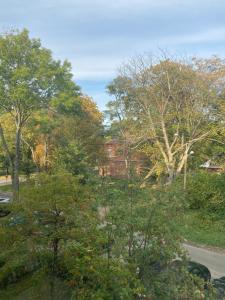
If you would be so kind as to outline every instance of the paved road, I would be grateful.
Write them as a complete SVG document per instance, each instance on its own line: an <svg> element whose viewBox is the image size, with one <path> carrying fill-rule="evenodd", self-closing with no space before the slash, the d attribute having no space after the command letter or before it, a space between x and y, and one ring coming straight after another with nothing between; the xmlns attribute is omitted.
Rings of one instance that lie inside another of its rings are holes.
<svg viewBox="0 0 225 300"><path fill-rule="evenodd" d="M9 185L12 183L11 176L8 176L7 180L5 176L1 176L3 177L0 177L0 186ZM22 182L26 181L26 177L24 176L20 176L19 178L20 182Z"/></svg>
<svg viewBox="0 0 225 300"><path fill-rule="evenodd" d="M207 266L210 271L213 278L218 278L224 276L225 276L225 253L217 251L207 249L200 247L193 246L188 244L184 244L185 249L187 250L191 258L191 260L198 262L206 266Z"/></svg>
<svg viewBox="0 0 225 300"><path fill-rule="evenodd" d="M0 186L9 185L11 184L11 179L5 180L7 179L1 179L0 182Z"/></svg>

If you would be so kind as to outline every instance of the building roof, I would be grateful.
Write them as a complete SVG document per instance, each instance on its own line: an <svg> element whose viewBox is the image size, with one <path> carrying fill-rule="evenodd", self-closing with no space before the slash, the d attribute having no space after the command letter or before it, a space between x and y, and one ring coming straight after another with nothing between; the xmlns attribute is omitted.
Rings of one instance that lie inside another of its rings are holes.
<svg viewBox="0 0 225 300"><path fill-rule="evenodd" d="M202 168L209 169L224 169L222 167L214 164L213 163L211 160L209 160L199 166Z"/></svg>

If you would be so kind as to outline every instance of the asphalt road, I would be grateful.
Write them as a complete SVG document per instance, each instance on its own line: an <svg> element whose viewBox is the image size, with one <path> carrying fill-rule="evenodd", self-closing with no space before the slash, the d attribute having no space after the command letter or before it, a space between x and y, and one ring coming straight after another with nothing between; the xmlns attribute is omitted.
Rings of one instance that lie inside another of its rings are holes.
<svg viewBox="0 0 225 300"><path fill-rule="evenodd" d="M0 182L0 186L9 185L11 184L11 179L5 180L7 179L1 179Z"/></svg>
<svg viewBox="0 0 225 300"><path fill-rule="evenodd" d="M6 178L5 176L1 176L0 179L0 186L9 185L12 183L11 176L9 176ZM22 182L26 181L26 177L24 176L20 176L19 178L20 182Z"/></svg>
<svg viewBox="0 0 225 300"><path fill-rule="evenodd" d="M210 271L213 278L218 278L224 276L225 276L225 251L224 253L219 251L206 249L202 247L197 247L192 245L186 244L184 244L185 249L187 250L191 259L192 260L200 263L206 266Z"/></svg>

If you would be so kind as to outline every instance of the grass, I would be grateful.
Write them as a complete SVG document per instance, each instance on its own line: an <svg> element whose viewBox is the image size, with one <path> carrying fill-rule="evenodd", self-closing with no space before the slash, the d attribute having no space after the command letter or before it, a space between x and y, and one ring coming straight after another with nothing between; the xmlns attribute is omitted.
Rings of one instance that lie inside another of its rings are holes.
<svg viewBox="0 0 225 300"><path fill-rule="evenodd" d="M215 216L207 214L206 212L199 211L187 210L183 216L176 217L175 221L175 225L177 230L179 234L187 240L197 244L201 244L201 245L217 247L225 249L225 220L219 218Z"/></svg>
<svg viewBox="0 0 225 300"><path fill-rule="evenodd" d="M10 184L8 185L3 185L1 186L0 184L0 192L12 192L12 185ZM20 187L23 187L24 186L24 182L21 182L20 185Z"/></svg>
<svg viewBox="0 0 225 300"><path fill-rule="evenodd" d="M4 185L0 186L0 192L11 192L12 191L12 187L10 183L9 185Z"/></svg>

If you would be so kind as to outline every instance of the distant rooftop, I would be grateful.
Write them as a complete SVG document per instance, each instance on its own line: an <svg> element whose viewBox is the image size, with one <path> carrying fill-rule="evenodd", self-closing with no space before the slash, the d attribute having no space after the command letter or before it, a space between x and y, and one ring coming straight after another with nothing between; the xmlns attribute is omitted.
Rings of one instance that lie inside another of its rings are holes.
<svg viewBox="0 0 225 300"><path fill-rule="evenodd" d="M201 168L210 169L224 169L220 166L216 165L210 160L207 161L203 164L200 165Z"/></svg>

